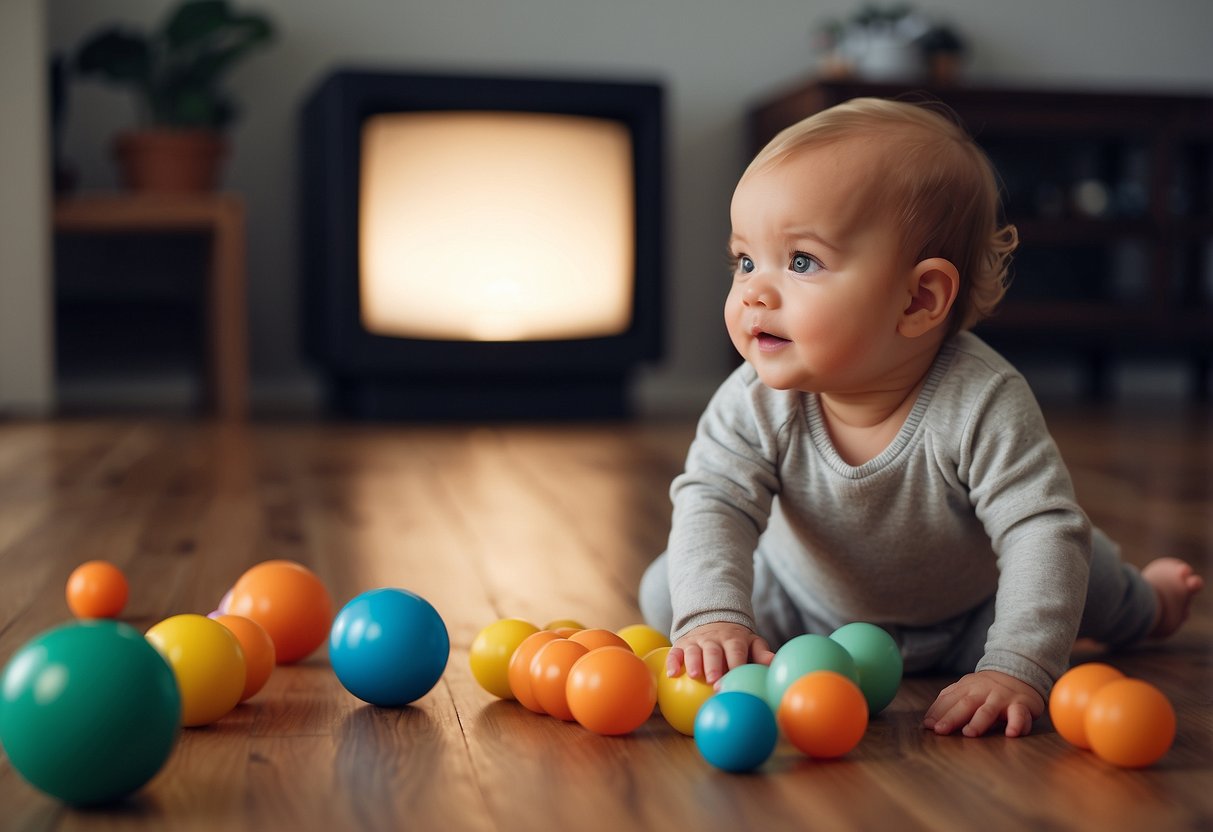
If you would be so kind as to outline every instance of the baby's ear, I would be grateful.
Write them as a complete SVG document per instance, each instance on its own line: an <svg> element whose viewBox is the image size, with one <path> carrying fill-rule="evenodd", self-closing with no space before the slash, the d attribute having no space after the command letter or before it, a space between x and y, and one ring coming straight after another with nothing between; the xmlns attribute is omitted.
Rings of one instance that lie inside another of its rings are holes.
<svg viewBox="0 0 1213 832"><path fill-rule="evenodd" d="M931 258L919 262L912 270L907 281L908 302L902 313L898 326L899 333L907 337L918 337L932 330L947 321L949 313L956 299L960 280L957 268L948 260L941 258Z"/></svg>

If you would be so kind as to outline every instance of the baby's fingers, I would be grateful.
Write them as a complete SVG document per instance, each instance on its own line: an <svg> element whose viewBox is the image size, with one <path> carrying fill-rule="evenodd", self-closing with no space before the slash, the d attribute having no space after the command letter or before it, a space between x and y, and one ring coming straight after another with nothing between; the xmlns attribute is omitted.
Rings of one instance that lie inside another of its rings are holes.
<svg viewBox="0 0 1213 832"><path fill-rule="evenodd" d="M1032 714L1026 705L1017 702L1010 705L1007 709L1007 725L1005 733L1006 737L1015 737L1024 736L1030 733L1033 721Z"/></svg>
<svg viewBox="0 0 1213 832"><path fill-rule="evenodd" d="M994 701L988 699L975 710L962 732L966 737L977 737L982 735L1000 719L1004 709Z"/></svg>

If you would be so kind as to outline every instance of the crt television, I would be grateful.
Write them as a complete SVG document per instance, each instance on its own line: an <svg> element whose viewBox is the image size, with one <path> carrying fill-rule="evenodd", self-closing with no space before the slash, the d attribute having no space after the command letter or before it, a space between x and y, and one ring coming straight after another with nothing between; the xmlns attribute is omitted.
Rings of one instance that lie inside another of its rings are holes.
<svg viewBox="0 0 1213 832"><path fill-rule="evenodd" d="M626 415L628 380L638 363L660 356L662 306L663 90L654 82L434 74L400 71L338 70L327 76L308 96L302 109L299 183L305 350L324 373L331 405L338 413L375 418L594 418Z"/></svg>

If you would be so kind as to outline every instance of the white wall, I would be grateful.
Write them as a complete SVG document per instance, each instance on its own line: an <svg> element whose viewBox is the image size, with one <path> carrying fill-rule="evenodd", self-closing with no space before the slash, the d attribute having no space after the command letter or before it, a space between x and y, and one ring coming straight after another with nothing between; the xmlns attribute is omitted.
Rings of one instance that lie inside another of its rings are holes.
<svg viewBox="0 0 1213 832"><path fill-rule="evenodd" d="M44 18L41 0L3 0L0 4L0 121L0 412L34 416L51 409L53 397L53 362L50 325L48 198L48 166L45 56L40 46L44 37Z"/></svg>
<svg viewBox="0 0 1213 832"><path fill-rule="evenodd" d="M748 107L774 90L812 73L815 59L809 44L809 28L827 16L851 13L861 0L747 0L400 0L241 0L239 5L270 12L280 24L279 42L243 65L233 77L246 113L236 129L227 185L244 193L249 201L252 339L255 384L261 389L305 387L309 375L298 352L294 190L295 115L300 100L319 77L336 64L406 65L414 68L650 77L667 82L669 110L668 341L667 358L642 380L640 396L653 409L676 402L692 413L732 364L718 309L727 287L723 256L729 196L743 161L743 118ZM1213 90L1212 0L997 0L928 0L917 7L956 25L973 44L969 78L1008 84ZM129 123L133 111L125 97L87 82L74 86L65 150L81 171L84 187L110 187L115 179L107 154L110 134ZM71 48L103 21L158 21L169 0L49 0L49 42L52 49Z"/></svg>

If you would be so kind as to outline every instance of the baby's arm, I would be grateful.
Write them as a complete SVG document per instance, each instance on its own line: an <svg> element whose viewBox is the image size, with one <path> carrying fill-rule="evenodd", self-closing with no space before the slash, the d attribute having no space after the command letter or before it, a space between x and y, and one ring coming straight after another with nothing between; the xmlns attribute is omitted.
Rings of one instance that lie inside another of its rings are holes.
<svg viewBox="0 0 1213 832"><path fill-rule="evenodd" d="M1043 714L1045 704L1041 695L1030 684L995 670L985 670L969 674L942 691L925 715L923 726L945 736L960 726L965 737L982 736L991 726L1000 721L1006 721L1005 733L1008 738L1026 735L1030 732L1033 720Z"/></svg>
<svg viewBox="0 0 1213 832"><path fill-rule="evenodd" d="M768 666L775 656L766 641L744 626L725 622L716 622L695 628L677 640L667 656L666 671L669 676L676 676L684 665L689 676L714 685L728 670L751 661Z"/></svg>

